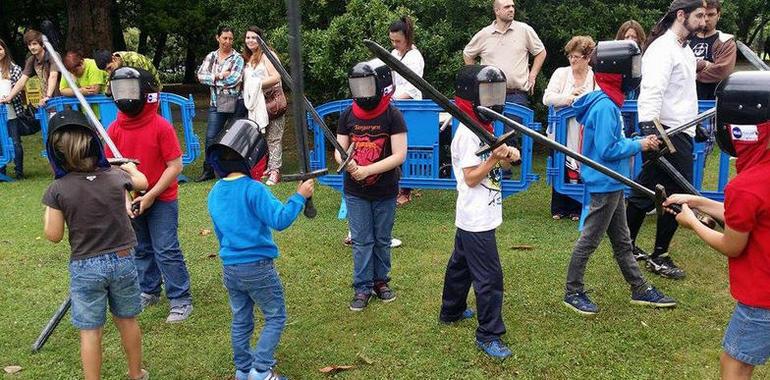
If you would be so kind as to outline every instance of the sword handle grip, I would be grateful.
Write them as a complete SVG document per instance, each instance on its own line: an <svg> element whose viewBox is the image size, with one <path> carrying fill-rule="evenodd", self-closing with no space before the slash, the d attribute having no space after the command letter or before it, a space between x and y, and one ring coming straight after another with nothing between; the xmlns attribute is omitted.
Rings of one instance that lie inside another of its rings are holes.
<svg viewBox="0 0 770 380"><path fill-rule="evenodd" d="M306 199L305 205L303 213L308 218L313 218L317 215L317 211L313 204L312 197L310 197Z"/></svg>
<svg viewBox="0 0 770 380"><path fill-rule="evenodd" d="M717 221L713 218L707 214L703 213L696 209L692 209L693 213L700 223L706 226L711 229L716 229ZM667 206L677 214L682 211L681 205L677 204L672 204Z"/></svg>

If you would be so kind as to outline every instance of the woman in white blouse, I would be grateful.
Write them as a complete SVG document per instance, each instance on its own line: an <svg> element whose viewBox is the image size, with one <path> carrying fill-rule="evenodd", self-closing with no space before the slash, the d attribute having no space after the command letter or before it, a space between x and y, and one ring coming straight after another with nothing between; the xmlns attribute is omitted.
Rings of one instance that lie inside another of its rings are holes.
<svg viewBox="0 0 770 380"><path fill-rule="evenodd" d="M420 77L423 77L424 67L424 60L420 52L414 44L413 24L410 18L406 16L402 16L399 20L393 22L389 28L389 36L393 49L391 54L397 58ZM409 99L422 99L422 93L409 82L393 70L392 75L395 89L392 99L400 100ZM407 203L411 200L411 188L401 188L397 200L397 205L400 206Z"/></svg>
<svg viewBox="0 0 770 380"><path fill-rule="evenodd" d="M595 86L592 71L588 64L590 55L595 46L594 40L588 36L574 36L565 46L564 50L570 63L570 67L560 67L553 74L544 93L543 102L546 106L563 107L571 106L575 99L594 90ZM558 220L568 216L573 220L578 220L581 212L581 204L568 196L559 193L554 190L552 191L551 212L554 220ZM580 124L573 118L568 121L567 136L567 146L574 151L580 151L580 143L582 135ZM577 161L567 156L566 160L567 176L562 180L577 183L579 176L579 165ZM551 139L555 138L555 132L549 127L548 134Z"/></svg>

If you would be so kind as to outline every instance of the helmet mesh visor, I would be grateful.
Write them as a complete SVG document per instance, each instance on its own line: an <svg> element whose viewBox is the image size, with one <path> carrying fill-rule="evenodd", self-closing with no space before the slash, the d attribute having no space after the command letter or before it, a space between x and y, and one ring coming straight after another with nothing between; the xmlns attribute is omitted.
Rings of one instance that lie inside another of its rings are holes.
<svg viewBox="0 0 770 380"><path fill-rule="evenodd" d="M376 96L376 81L374 76L367 76L363 77L349 78L349 82L352 98L367 98Z"/></svg>
<svg viewBox="0 0 770 380"><path fill-rule="evenodd" d="M114 100L140 100L141 98L140 81L137 79L131 78L133 79L124 79L112 80L110 84L111 89Z"/></svg>
<svg viewBox="0 0 770 380"><path fill-rule="evenodd" d="M479 86L479 105L487 107L505 104L506 92L506 82L493 82L491 83L481 83Z"/></svg>

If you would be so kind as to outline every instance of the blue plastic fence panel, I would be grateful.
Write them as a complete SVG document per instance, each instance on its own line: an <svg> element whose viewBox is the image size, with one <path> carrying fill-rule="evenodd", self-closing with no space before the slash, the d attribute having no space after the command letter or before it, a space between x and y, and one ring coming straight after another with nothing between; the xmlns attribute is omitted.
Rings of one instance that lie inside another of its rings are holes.
<svg viewBox="0 0 770 380"><path fill-rule="evenodd" d="M402 177L400 183L401 187L429 189L456 189L456 180L451 176L444 178L439 177L441 147L439 143L439 113L444 111L431 100L399 100L392 103L403 113L408 129L407 135L408 143L407 157L402 167ZM521 140L522 161L519 178L502 181L502 192L504 197L527 189L531 182L538 181L538 176L532 172L532 140L524 135ZM311 166L313 170L329 166L331 174L336 170L336 162L328 162L326 157L327 145L319 126L308 116L308 124L313 134L314 145L311 154ZM504 113L508 116L520 118L524 124L536 130L540 130L540 124L533 122L534 114L532 110L518 105L507 104ZM333 101L319 106L315 109L323 117L340 113L353 103L348 99ZM319 182L340 191L342 190L342 175L330 174L320 178ZM495 123L495 130L498 135L503 131L502 123ZM336 125L329 128L335 129Z"/></svg>
<svg viewBox="0 0 770 380"><path fill-rule="evenodd" d="M8 133L7 122L7 109L6 105L0 105L0 149L2 150L0 153L0 167L3 167L13 160L15 153L12 141ZM12 182L12 179L6 175L0 174L0 182Z"/></svg>
<svg viewBox="0 0 770 380"><path fill-rule="evenodd" d="M172 105L179 107L183 133L180 139L183 147L182 165L187 165L195 161L200 155L200 145L199 140L193 129L193 119L195 115L195 109L193 99L191 95L187 98L171 93L161 93L159 107L161 116L173 124ZM80 105L76 97L57 97L49 100L45 107L39 108L36 116L41 122L42 137L45 144L47 138L49 113L62 111L68 108L79 110ZM112 98L102 95L93 95L85 97L89 104L94 105L101 123L105 128L109 128L110 124L117 118L117 108ZM46 156L45 150L41 155Z"/></svg>
<svg viewBox="0 0 770 380"><path fill-rule="evenodd" d="M705 143L694 143L693 184L704 196L719 201L723 200L725 187L729 179L731 162L728 155L720 151L719 160L717 185L716 189L703 189L703 182L706 168L705 164L709 154L709 146ZM565 155L559 152L555 152L548 160L546 172L549 182L555 187L557 191L579 201L583 200L584 185L580 183L576 184L565 182ZM555 140L566 146L568 121L575 116L575 111L570 107L556 109L549 107L548 128L555 132ZM634 122L634 130L638 130L637 105L635 99L624 102L621 112ZM642 160L641 154L637 154L632 161L634 177L640 172ZM699 101L699 113L715 106L715 101ZM714 120L712 119L704 122L704 127L712 128Z"/></svg>

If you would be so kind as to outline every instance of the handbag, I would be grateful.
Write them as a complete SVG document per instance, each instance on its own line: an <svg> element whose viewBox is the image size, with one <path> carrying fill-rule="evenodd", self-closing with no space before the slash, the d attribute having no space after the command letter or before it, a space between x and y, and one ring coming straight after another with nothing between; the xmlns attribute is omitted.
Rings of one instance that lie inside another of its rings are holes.
<svg viewBox="0 0 770 380"><path fill-rule="evenodd" d="M23 106L23 112L17 115L17 126L20 136L27 136L37 134L41 130L41 126L40 121L35 118L35 114L37 110L34 106L30 105Z"/></svg>
<svg viewBox="0 0 770 380"><path fill-rule="evenodd" d="M280 82L263 92L264 93L265 101L269 120L273 120L282 116L287 112L287 101Z"/></svg>

